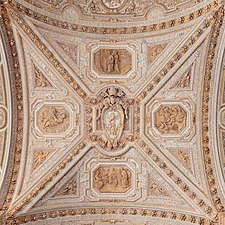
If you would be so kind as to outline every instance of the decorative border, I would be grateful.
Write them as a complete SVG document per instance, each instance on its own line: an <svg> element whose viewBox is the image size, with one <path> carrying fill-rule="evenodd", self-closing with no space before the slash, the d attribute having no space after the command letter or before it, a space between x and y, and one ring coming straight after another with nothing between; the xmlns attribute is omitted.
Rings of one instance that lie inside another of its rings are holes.
<svg viewBox="0 0 225 225"><path fill-rule="evenodd" d="M10 68L11 72L12 73L16 75L10 80L14 81L15 78L15 90L16 88L14 95L16 99L15 108L17 105L17 109L14 108L17 121L17 129L16 133L17 133L15 142L16 144L14 161L12 165L13 169L10 186L9 189L3 208L2 207L3 212L6 212L12 199L12 195L14 192L16 182L18 173L22 149L23 129L23 100L22 83L20 71L19 63L16 46L13 35L13 33L10 20L8 16L7 11L6 9L2 7L1 10L3 21L8 37L8 42L10 43L6 44L11 47L8 49L8 53L12 53L12 58L11 60L13 64L12 68ZM10 153L13 154L14 150Z"/></svg>
<svg viewBox="0 0 225 225"><path fill-rule="evenodd" d="M17 118L18 113L17 104L17 99L19 98L16 98L18 92L16 89L16 85L14 77L15 77L15 72L13 65L13 57L10 45L9 38L7 35L7 31L5 24L5 19L1 17L0 18L0 31L1 37L5 46L5 53L7 57L8 67L9 74L10 78L11 93L12 97L11 101L12 105L11 105L13 113L12 114L12 121L10 121L12 124L11 143L9 150L10 149L8 164L9 165L6 171L7 176L6 176L4 184L4 188L5 189L0 192L0 196L6 196L0 198L0 209L1 209L6 199L4 198L7 196L11 178L12 176L13 165L15 149L15 144L17 141L17 125L18 127ZM23 120L23 116L21 116L22 121ZM1 5L0 7L0 12L1 10Z"/></svg>
<svg viewBox="0 0 225 225"><path fill-rule="evenodd" d="M156 210L143 209L139 208L112 208L108 209L104 208L100 208L94 207L96 208L92 208L82 209L84 208L74 209L62 210L52 211L44 213L40 213L26 216L22 216L8 221L10 225L17 225L34 221L41 221L50 218L62 217L66 216L83 215L116 215L120 214L121 215L140 215L144 217L148 216L151 217L158 217L171 219L180 221L184 221L198 224L203 225L213 225L214 223L210 220L205 218L189 215L179 213Z"/></svg>
<svg viewBox="0 0 225 225"><path fill-rule="evenodd" d="M207 59L205 75L204 80L203 103L202 108L202 141L205 164L205 169L207 176L208 182L210 189L211 195L216 208L219 211L217 212L221 212L225 209L221 202L216 185L215 179L216 175L214 171L213 170L211 159L211 150L209 146L209 138L210 134L209 133L210 129L209 125L210 115L209 107L210 109L210 93L211 81L213 65L214 58L217 45L218 45L217 40L219 36L221 26L222 26L225 13L225 6L221 6L214 16L215 20L211 35L212 36L211 41L209 46L209 50Z"/></svg>
<svg viewBox="0 0 225 225"><path fill-rule="evenodd" d="M192 20L196 19L212 10L214 10L218 9L218 5L220 4L220 0L214 0L214 2L209 4L206 6L188 15L183 16L177 19L171 20L169 21L151 25L145 26L126 28L112 28L102 27L84 26L77 24L72 24L51 18L36 12L20 4L14 0L10 0L9 2L11 6L26 15L38 21L64 29L80 32L99 34L128 34L143 33L161 30L179 25L186 23Z"/></svg>

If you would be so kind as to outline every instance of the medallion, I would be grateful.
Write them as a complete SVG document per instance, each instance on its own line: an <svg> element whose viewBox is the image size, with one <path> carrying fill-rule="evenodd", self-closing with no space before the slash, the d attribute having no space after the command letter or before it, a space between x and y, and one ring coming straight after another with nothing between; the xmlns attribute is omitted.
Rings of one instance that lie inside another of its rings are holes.
<svg viewBox="0 0 225 225"><path fill-rule="evenodd" d="M130 129L129 118L130 108L133 104L133 100L127 98L125 93L121 89L114 87L110 87L101 91L97 98L92 100L93 108L94 113L92 117L94 126L91 128L92 132L92 139L97 141L102 148L108 151L116 151L124 148L127 141L132 139L132 133L130 133L131 127ZM91 114L89 117L91 118Z"/></svg>
<svg viewBox="0 0 225 225"><path fill-rule="evenodd" d="M126 0L102 0L102 3L107 7L111 9L116 9L120 7L125 1Z"/></svg>
<svg viewBox="0 0 225 225"><path fill-rule="evenodd" d="M110 99L110 103L106 105L105 106L102 111L102 122L104 134L104 137L107 141L107 145L110 147L117 147L124 127L124 114L122 106L116 102L114 96L111 96Z"/></svg>

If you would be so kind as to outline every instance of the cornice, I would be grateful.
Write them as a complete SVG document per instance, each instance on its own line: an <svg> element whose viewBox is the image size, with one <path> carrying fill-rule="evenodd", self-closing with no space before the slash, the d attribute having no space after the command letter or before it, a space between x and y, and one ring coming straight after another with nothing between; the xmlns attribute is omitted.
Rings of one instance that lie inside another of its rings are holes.
<svg viewBox="0 0 225 225"><path fill-rule="evenodd" d="M8 189L7 197L5 198L1 198L1 200L5 201L2 208L3 214L3 220L4 218L4 213L7 209L12 199L12 195L14 191L16 181L19 169L20 155L22 148L22 143L23 135L22 137L23 129L23 102L22 85L18 59L17 54L17 50L15 44L13 40L13 34L9 17L8 17L6 9L3 7L1 8L2 18L2 25L4 24L7 36L8 36L5 42L9 56L9 61L11 62L10 75L12 76L11 83L16 82L12 86L12 90L13 98L15 98L14 104L17 107L13 109L14 113L14 123L16 120L17 127L13 134L14 138L14 143L16 143L15 150L13 147L10 152L11 156L9 167L11 171L13 167L12 178L9 172L7 177L8 181L6 183L6 190ZM8 183L10 179L10 186ZM13 89L15 84L15 90ZM12 54L10 57L10 53ZM3 204L3 202L0 203Z"/></svg>
<svg viewBox="0 0 225 225"><path fill-rule="evenodd" d="M19 123L18 122L17 101L18 99L16 98L18 91L17 89L16 91L15 73L18 70L15 70L13 57L16 56L16 50L10 46L9 37L8 35L9 33L5 25L5 21L7 23L7 19L1 16L0 17L0 29L1 37L3 44L4 48L3 50L6 57L7 65L6 65L9 76L10 87L11 97L11 102L9 106L12 110L14 112L12 115L12 120L9 122L12 124L11 139L10 143L8 160L4 180L4 188L0 189L0 209L2 210L3 205L7 198L6 198L9 192L10 181L12 178L12 173L14 165L15 148L15 144L17 139L17 127ZM2 10L1 5L0 6L0 13L2 16ZM1 4L3 3L6 1L1 1Z"/></svg>
<svg viewBox="0 0 225 225"><path fill-rule="evenodd" d="M224 209L219 196L215 182L215 171L213 171L211 159L211 150L209 146L209 135L210 137L209 130L209 126L210 114L209 110L210 106L210 101L209 97L211 85L211 81L213 65L214 56L215 51L217 46L217 41L223 21L224 15L224 6L222 6L215 14L215 22L213 26L212 34L211 35L211 39L206 66L204 81L203 103L202 110L203 114L202 119L202 138L203 150L205 162L205 167L207 175L208 182L210 189L212 198L215 205L218 211L218 212L222 212Z"/></svg>
<svg viewBox="0 0 225 225"><path fill-rule="evenodd" d="M118 34L124 34L122 35L131 34L138 34L145 33L162 30L173 27L181 25L189 22L202 16L211 11L216 11L221 5L221 0L215 0L212 4L208 4L208 5L190 14L181 17L177 19L172 20L156 24L146 26L120 27L122 28L112 27L107 27L89 26L71 23L66 22L51 18L47 16L34 11L13 0L8 2L8 8L13 8L17 10L24 15L44 23L50 25L64 29L83 33L98 34L111 34L109 35Z"/></svg>

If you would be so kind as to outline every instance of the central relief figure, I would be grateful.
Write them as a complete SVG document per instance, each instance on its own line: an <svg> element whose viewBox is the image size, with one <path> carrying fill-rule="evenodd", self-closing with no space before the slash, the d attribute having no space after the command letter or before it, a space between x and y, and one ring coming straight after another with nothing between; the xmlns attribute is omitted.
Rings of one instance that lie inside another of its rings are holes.
<svg viewBox="0 0 225 225"><path fill-rule="evenodd" d="M105 146L109 149L114 149L118 147L124 128L125 123L125 119L128 119L128 109L129 105L127 101L124 101L125 95L122 91L114 87L110 87L102 92L101 95L101 99L97 107L97 116L96 121L101 120L101 122L103 133L102 138Z"/></svg>

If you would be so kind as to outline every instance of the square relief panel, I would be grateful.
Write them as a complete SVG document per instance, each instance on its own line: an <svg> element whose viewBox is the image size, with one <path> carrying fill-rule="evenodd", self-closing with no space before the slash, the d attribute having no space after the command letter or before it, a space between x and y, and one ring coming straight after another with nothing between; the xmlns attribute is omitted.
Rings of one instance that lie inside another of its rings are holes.
<svg viewBox="0 0 225 225"><path fill-rule="evenodd" d="M98 42L100 43L87 43L86 48L86 55L88 56L87 63L84 62L83 65L84 74L86 74L87 79L93 83L100 84L104 82L108 82L112 80L112 79L116 81L130 86L131 85L136 83L141 77L142 70L141 66L138 61L138 59L141 55L142 48L140 43L135 42L123 43L125 42L113 43L104 43Z"/></svg>
<svg viewBox="0 0 225 225"><path fill-rule="evenodd" d="M85 169L84 173L88 176L89 183L89 187L86 188L86 192L87 198L91 201L95 201L104 200L108 201L110 199L128 201L135 201L141 197L141 189L142 188L138 187L137 180L140 179L141 165L135 160L130 158L126 160L119 160L115 162L111 162L106 160L100 160L93 158L85 165Z"/></svg>
<svg viewBox="0 0 225 225"><path fill-rule="evenodd" d="M189 140L193 137L194 131L194 124L195 120L194 113L195 108L191 101L186 99L183 99L179 101L170 100L172 101L163 101L157 100L152 103L147 105L148 122L146 128L146 132L147 136L151 136L155 139L162 139L160 138L171 139L176 138L180 139Z"/></svg>
<svg viewBox="0 0 225 225"><path fill-rule="evenodd" d="M56 101L58 100L52 101L45 101L42 99L37 99L33 104L34 126L33 133L36 138L48 137L59 138L70 138L75 136L79 134L79 129L77 125L77 118L79 111L79 106L70 101Z"/></svg>

